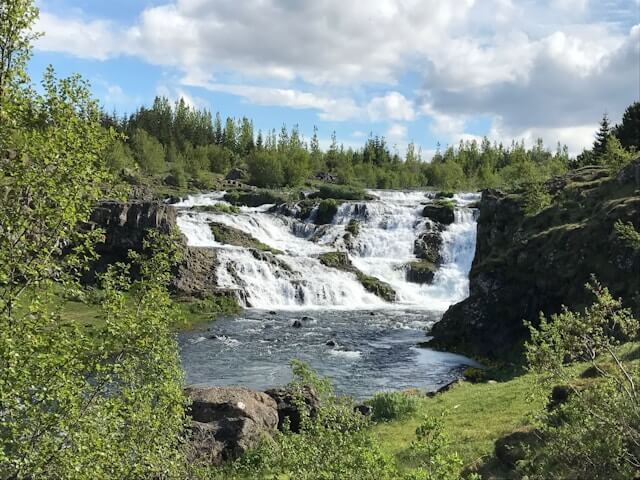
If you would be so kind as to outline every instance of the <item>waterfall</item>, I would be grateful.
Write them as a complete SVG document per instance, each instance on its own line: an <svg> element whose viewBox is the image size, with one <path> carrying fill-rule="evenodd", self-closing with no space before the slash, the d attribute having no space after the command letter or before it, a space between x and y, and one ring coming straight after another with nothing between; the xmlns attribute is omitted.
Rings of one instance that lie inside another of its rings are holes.
<svg viewBox="0 0 640 480"><path fill-rule="evenodd" d="M219 265L217 273L219 287L243 289L249 306L264 309L320 308L369 309L407 307L440 311L468 296L468 275L475 251L476 223L474 212L468 205L478 200L479 194L456 194L455 221L442 232L442 264L430 286L406 282L406 264L417 260L414 254L414 242L431 221L421 216L424 205L432 200L430 193L374 190L370 192L377 200L342 203L331 225L317 226L313 224L313 214L306 222L270 212L268 206L241 209L240 213L232 214L198 211L196 207L223 203L221 192L192 196L175 205L179 210L178 225L191 246L218 248ZM323 266L317 257L320 253L345 250L356 268L391 285L398 293L398 302L391 304L366 291L354 274ZM256 254L247 249L222 245L216 241L208 226L214 221L247 233L282 254ZM360 232L356 238L345 241L346 227L352 219L360 222Z"/></svg>

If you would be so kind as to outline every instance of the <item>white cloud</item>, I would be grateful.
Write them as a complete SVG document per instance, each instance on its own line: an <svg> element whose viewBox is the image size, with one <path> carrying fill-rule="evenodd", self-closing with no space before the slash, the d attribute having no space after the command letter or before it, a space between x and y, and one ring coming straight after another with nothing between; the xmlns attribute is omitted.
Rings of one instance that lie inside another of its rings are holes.
<svg viewBox="0 0 640 480"><path fill-rule="evenodd" d="M555 135L574 146L586 139L585 131L607 109L615 119L638 95L640 26L631 28L631 13L638 3L625 0L592 1L586 0L462 0L454 2L435 0L296 0L166 0L166 4L149 7L129 26L119 26L110 21L64 18L44 11L37 28L48 33L38 44L39 49L64 52L81 57L102 60L120 55L133 55L153 64L177 69L183 76L183 86L197 86L242 97L252 104L316 110L322 121L367 120L399 125L425 115L431 119L431 130L445 141L464 136L471 120L481 116L507 128L500 131L529 138L538 134ZM402 83L406 72L423 76L423 85L415 100ZM368 93L368 85L387 92L377 96Z"/></svg>
<svg viewBox="0 0 640 480"><path fill-rule="evenodd" d="M386 134L386 138L391 145L397 145L402 143L406 143L407 138L408 130L407 126L400 124L393 124L388 130Z"/></svg>
<svg viewBox="0 0 640 480"><path fill-rule="evenodd" d="M367 110L369 117L372 121L390 120L395 121L414 121L415 115L413 104L398 92L393 91L381 97L377 97L371 100L367 106Z"/></svg>

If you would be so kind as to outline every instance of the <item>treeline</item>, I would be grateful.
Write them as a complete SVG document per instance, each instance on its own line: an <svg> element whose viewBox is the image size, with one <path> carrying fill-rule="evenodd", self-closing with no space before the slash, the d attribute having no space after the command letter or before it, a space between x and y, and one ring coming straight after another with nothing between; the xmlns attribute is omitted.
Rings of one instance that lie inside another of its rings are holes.
<svg viewBox="0 0 640 480"><path fill-rule="evenodd" d="M283 125L280 131L255 131L253 122L246 117L236 119L228 117L223 121L218 112L214 117L210 111L191 107L182 98L173 104L165 97L157 97L150 108L142 107L129 117L103 114L103 127L113 127L124 135L108 149L107 162L112 171L138 170L140 175L160 178L166 184L178 187L211 188L216 178L238 168L247 183L261 187L295 187L317 177L337 183L374 188L407 188L430 187L453 190L498 187L516 188L537 182L585 164L610 164L617 167L629 160L640 146L638 131L639 103L629 106L620 125L611 128L605 115L592 150L586 150L575 159L570 158L567 147L559 144L552 152L540 139L528 149L523 142L513 142L507 146L484 139L480 141L462 141L443 150L438 149L432 159L425 159L416 144L410 143L403 158L391 149L385 138L371 135L360 150L339 144L334 131L330 147L322 151L316 127L310 140L303 137L297 125L290 129Z"/></svg>

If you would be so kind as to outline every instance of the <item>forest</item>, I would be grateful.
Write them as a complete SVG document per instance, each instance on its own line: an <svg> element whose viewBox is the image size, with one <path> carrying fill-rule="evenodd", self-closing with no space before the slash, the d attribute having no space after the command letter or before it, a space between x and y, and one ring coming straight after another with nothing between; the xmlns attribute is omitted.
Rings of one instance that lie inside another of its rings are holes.
<svg viewBox="0 0 640 480"><path fill-rule="evenodd" d="M179 187L211 188L216 174L225 176L231 169L238 168L245 172L247 184L265 188L297 187L320 174L329 175L339 184L373 188L396 188L407 189L423 187L446 190L474 190L499 187L516 188L536 183L582 165L591 164L621 165L632 156L631 149L638 145L633 123L638 115L638 103L629 107L621 124L612 128L605 114L592 149L572 159L565 146L559 145L551 152L540 139L532 147L516 140L507 146L490 142L486 137L481 141L464 141L437 151L431 159L424 158L413 142L409 144L404 159L391 150L384 137L371 135L361 149L354 150L338 143L334 132L331 144L325 152L320 149L317 127L311 139L304 139L296 125L289 130L284 124L279 131L255 132L252 121L244 116L241 120L227 117L224 121L218 112L213 119L211 112L190 107L182 98L173 104L165 97L157 97L151 107L142 107L129 117L118 118L117 114L102 114L102 126L116 130L121 136L109 146L106 156L110 169L116 173L126 169L135 175L153 177L169 185Z"/></svg>

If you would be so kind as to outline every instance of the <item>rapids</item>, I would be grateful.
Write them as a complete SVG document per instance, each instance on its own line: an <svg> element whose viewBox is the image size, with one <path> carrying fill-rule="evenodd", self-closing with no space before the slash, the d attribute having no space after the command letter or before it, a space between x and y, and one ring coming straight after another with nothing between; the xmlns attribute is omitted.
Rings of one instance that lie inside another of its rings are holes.
<svg viewBox="0 0 640 480"><path fill-rule="evenodd" d="M241 290L249 308L238 317L219 319L205 330L180 334L181 355L188 382L214 385L239 384L258 389L285 384L290 378L288 362L295 357L308 362L323 375L330 376L339 392L365 398L380 390L419 387L432 390L459 376L461 368L474 363L464 357L415 348L415 344L425 340L425 333L449 306L468 296L468 274L474 257L476 238L476 214L470 206L480 198L478 194L456 194L455 222L442 231L443 244L441 251L444 261L430 286L406 282L404 265L417 259L413 252L414 242L429 220L422 216L423 205L432 201L430 193L373 190L376 200L342 203L331 225L317 226L313 224L314 213L305 221L271 212L268 205L257 208L242 207L240 213L230 214L198 211L196 207L223 203L224 191L192 196L175 205L179 210L178 225L191 246L213 247L218 250L218 287ZM389 303L366 291L353 274L322 266L317 257L320 253L346 250L352 262L358 269L391 285L398 294L397 302ZM208 225L212 220L248 233L261 242L282 252L275 262L256 258L248 249L224 245L217 242ZM349 246L344 241L345 228L352 218L360 222L360 233ZM292 327L295 320L302 321L302 328Z"/></svg>

